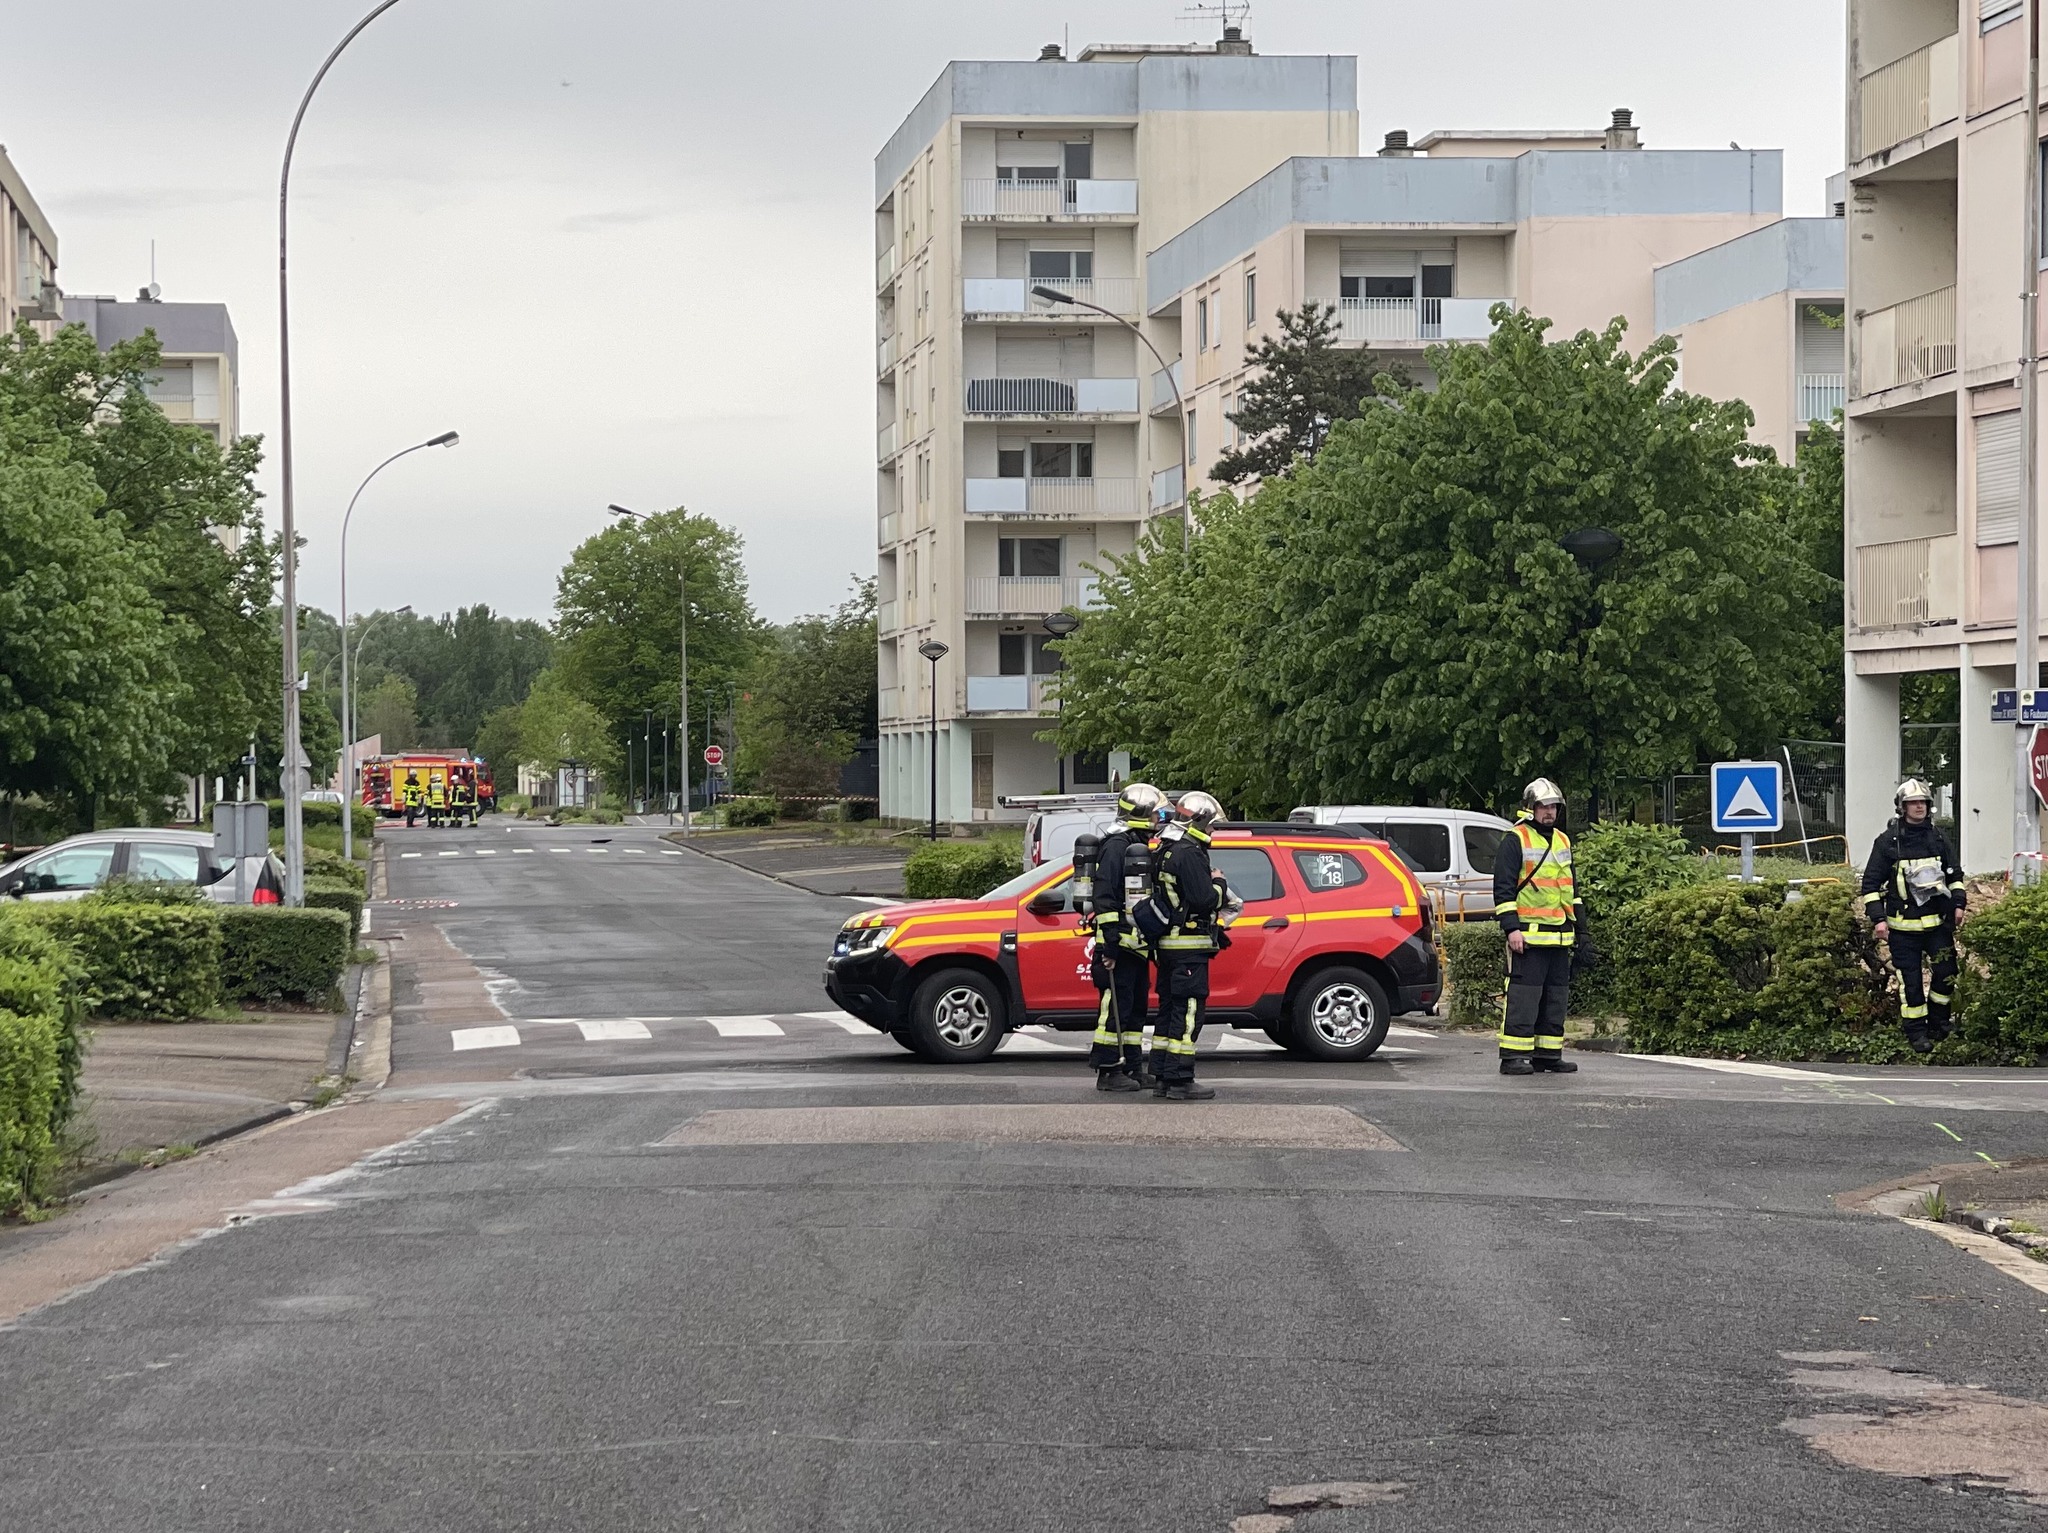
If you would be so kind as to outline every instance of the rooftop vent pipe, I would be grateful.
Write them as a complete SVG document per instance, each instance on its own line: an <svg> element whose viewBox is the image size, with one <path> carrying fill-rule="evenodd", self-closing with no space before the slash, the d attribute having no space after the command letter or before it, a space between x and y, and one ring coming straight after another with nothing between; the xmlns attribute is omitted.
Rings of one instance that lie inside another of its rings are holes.
<svg viewBox="0 0 2048 1533"><path fill-rule="evenodd" d="M1616 107L1613 111L1611 123L1606 133L1604 148L1609 151L1632 151L1641 149L1639 131L1633 123L1632 109Z"/></svg>
<svg viewBox="0 0 2048 1533"><path fill-rule="evenodd" d="M1038 62L1054 62L1063 61L1063 53L1061 45L1057 43L1048 43L1042 47Z"/></svg>
<svg viewBox="0 0 2048 1533"><path fill-rule="evenodd" d="M1407 130L1388 130L1382 148L1379 152L1382 157L1413 157L1414 151L1410 146L1410 138Z"/></svg>
<svg viewBox="0 0 2048 1533"><path fill-rule="evenodd" d="M1249 56L1255 53L1252 44L1243 34L1242 28L1234 25L1227 25L1216 47L1217 54Z"/></svg>

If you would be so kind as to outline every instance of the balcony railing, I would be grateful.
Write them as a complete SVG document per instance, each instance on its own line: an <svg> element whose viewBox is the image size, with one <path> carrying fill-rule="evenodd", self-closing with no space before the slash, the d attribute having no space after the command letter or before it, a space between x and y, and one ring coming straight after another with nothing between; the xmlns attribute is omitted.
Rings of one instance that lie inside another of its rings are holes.
<svg viewBox="0 0 2048 1533"><path fill-rule="evenodd" d="M1845 407L1845 377L1841 374L1803 374L1798 377L1798 420L1802 425L1812 421L1831 421L1836 411Z"/></svg>
<svg viewBox="0 0 2048 1533"><path fill-rule="evenodd" d="M1857 626L1863 629L1886 629L1953 623L1960 617L1961 559L1959 535L1949 534L1859 547L1855 551L1855 606Z"/></svg>
<svg viewBox="0 0 2048 1533"><path fill-rule="evenodd" d="M900 512L891 511L882 515L878 520L878 546L886 548L897 542L900 535Z"/></svg>
<svg viewBox="0 0 2048 1533"><path fill-rule="evenodd" d="M1100 319L1093 310L1073 305L1061 305L1033 295L1033 288L1043 287L1101 307L1116 315L1135 316L1139 313L1140 291L1136 278L1100 278L1085 279L963 278L963 312L972 315L1029 315L1036 318Z"/></svg>
<svg viewBox="0 0 2048 1533"><path fill-rule="evenodd" d="M1956 289L1951 286L1884 308L1866 312L1859 319L1858 395L1864 395L1953 372L1956 367Z"/></svg>
<svg viewBox="0 0 2048 1533"><path fill-rule="evenodd" d="M896 631L899 626L898 619L899 603L894 599L878 602L876 610L878 632L887 633Z"/></svg>
<svg viewBox="0 0 2048 1533"><path fill-rule="evenodd" d="M899 446L899 428L897 423L892 422L878 431L878 459L885 462L897 453Z"/></svg>
<svg viewBox="0 0 2048 1533"><path fill-rule="evenodd" d="M1041 616L1070 607L1089 607L1095 604L1097 583L1093 576L1083 577L970 577L967 582L967 616L976 617Z"/></svg>
<svg viewBox="0 0 2048 1533"><path fill-rule="evenodd" d="M886 373L894 366L898 355L897 343L899 338L893 333L881 339L877 348L877 373Z"/></svg>
<svg viewBox="0 0 2048 1533"><path fill-rule="evenodd" d="M1181 504L1185 498L1185 471L1182 465L1177 466L1153 474L1151 485L1151 508L1155 511L1161 511Z"/></svg>
<svg viewBox="0 0 2048 1533"><path fill-rule="evenodd" d="M897 252L892 242L891 247L881 253L876 262L876 283L879 288L891 280L898 268Z"/></svg>
<svg viewBox="0 0 2048 1533"><path fill-rule="evenodd" d="M962 180L962 215L969 218L1134 217L1137 210L1137 181L1061 178L1057 179L1009 180L970 178Z"/></svg>
<svg viewBox="0 0 2048 1533"><path fill-rule="evenodd" d="M1866 158L1960 115L1960 41L1953 33L1864 77L1858 84L1858 159Z"/></svg>
<svg viewBox="0 0 2048 1533"><path fill-rule="evenodd" d="M1050 713L1057 709L1057 674L1027 676L1018 675L968 676L967 681L967 710L971 713Z"/></svg>
<svg viewBox="0 0 2048 1533"><path fill-rule="evenodd" d="M1508 300L1493 298L1344 298L1340 300L1340 338L1347 341L1400 341L1485 340L1494 330L1488 314L1495 303Z"/></svg>
<svg viewBox="0 0 2048 1533"><path fill-rule="evenodd" d="M1137 413L1138 384L1135 378L1088 378L1069 380L1045 378L980 378L967 383L965 412L970 415L1057 415Z"/></svg>
<svg viewBox="0 0 2048 1533"><path fill-rule="evenodd" d="M1137 515L1136 481L1126 478L998 478L966 480L965 511L972 516L1124 517Z"/></svg>
<svg viewBox="0 0 2048 1533"><path fill-rule="evenodd" d="M1176 404L1176 391L1182 380L1182 359L1177 358L1168 368L1155 371L1151 376L1151 394L1150 409L1155 412L1174 409Z"/></svg>

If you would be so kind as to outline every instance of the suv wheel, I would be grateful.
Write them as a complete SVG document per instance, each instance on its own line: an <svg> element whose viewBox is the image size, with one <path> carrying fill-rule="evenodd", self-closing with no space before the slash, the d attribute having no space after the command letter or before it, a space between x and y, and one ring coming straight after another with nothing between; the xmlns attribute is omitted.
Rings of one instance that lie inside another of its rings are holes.
<svg viewBox="0 0 2048 1533"><path fill-rule="evenodd" d="M1292 1048L1317 1059L1336 1062L1360 1061L1368 1058L1384 1043L1392 1017L1383 987L1370 975L1356 968L1337 966L1319 970L1301 983L1294 1002Z"/></svg>
<svg viewBox="0 0 2048 1533"><path fill-rule="evenodd" d="M1004 1032L1004 1004L994 985L980 973L967 969L949 969L937 972L917 986L906 1031L912 1048L928 1060L946 1063L970 1063L984 1061L996 1051Z"/></svg>

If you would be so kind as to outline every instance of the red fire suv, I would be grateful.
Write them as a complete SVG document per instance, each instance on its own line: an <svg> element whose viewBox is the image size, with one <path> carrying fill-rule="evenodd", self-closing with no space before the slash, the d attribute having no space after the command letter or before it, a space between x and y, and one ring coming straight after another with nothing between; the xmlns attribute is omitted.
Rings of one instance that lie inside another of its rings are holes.
<svg viewBox="0 0 2048 1533"><path fill-rule="evenodd" d="M1219 827L1211 851L1212 862L1246 906L1230 931L1231 946L1213 962L1208 1017L1215 1024L1255 1025L1287 1049L1326 1061L1363 1061L1383 1043L1393 1014L1433 1010L1442 988L1428 901L1396 852L1356 827L1283 824ZM928 1059L955 1063L982 1061L993 1055L1006 1031L1028 1024L1092 1031L1098 999L1090 977L1090 942L1070 901L1071 860L1031 869L979 899L917 902L867 911L845 924L826 963L825 988L834 1003Z"/></svg>

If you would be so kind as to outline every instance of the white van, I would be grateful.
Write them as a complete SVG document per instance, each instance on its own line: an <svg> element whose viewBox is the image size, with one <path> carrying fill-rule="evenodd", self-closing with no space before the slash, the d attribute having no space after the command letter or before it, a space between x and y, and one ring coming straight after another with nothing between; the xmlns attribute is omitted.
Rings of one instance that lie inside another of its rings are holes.
<svg viewBox="0 0 2048 1533"><path fill-rule="evenodd" d="M1446 919L1493 919L1492 875L1494 859L1501 838L1513 831L1509 821L1482 812L1406 806L1320 805L1298 807L1288 815L1291 822L1316 825L1357 824L1397 849L1421 883L1440 894Z"/></svg>

